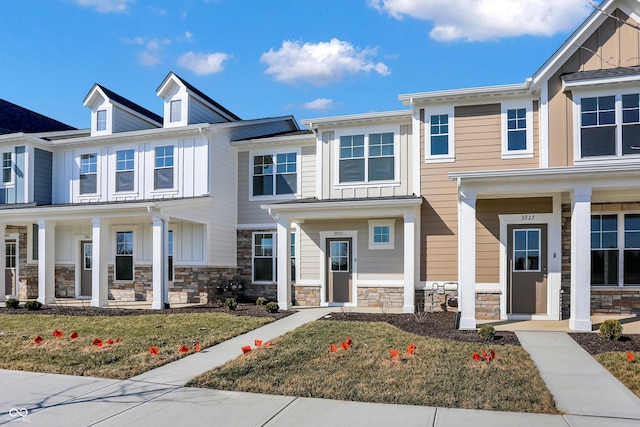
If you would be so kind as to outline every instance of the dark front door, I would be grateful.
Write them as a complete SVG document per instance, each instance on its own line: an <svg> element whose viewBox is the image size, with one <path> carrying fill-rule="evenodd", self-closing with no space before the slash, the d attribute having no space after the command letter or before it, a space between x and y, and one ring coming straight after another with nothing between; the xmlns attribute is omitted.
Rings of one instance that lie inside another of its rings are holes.
<svg viewBox="0 0 640 427"><path fill-rule="evenodd" d="M81 283L80 290L80 296L85 296L90 297L92 294L92 241L80 241L81 267L81 275L80 279Z"/></svg>
<svg viewBox="0 0 640 427"><path fill-rule="evenodd" d="M351 252L352 238L341 238L339 239L327 239L327 302L331 302L346 303L351 302L352 298L351 286L352 282L352 261Z"/></svg>
<svg viewBox="0 0 640 427"><path fill-rule="evenodd" d="M17 295L16 286L16 277L17 255L17 245L15 240L6 240L5 243L5 295Z"/></svg>
<svg viewBox="0 0 640 427"><path fill-rule="evenodd" d="M526 225L510 225L507 229L508 234L507 299L507 309L509 314L547 314L547 224Z"/></svg>

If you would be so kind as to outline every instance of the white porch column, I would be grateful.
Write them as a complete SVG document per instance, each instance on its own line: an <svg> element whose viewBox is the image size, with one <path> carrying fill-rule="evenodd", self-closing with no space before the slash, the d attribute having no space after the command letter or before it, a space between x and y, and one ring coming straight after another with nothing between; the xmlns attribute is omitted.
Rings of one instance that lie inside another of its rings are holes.
<svg viewBox="0 0 640 427"><path fill-rule="evenodd" d="M109 224L106 220L99 218L92 218L92 296L91 305L95 307L104 307L108 306L108 276L109 232Z"/></svg>
<svg viewBox="0 0 640 427"><path fill-rule="evenodd" d="M415 210L403 212L404 228L404 292L403 313L415 313L415 288L416 278L415 274L416 270L415 268L416 258L415 254L416 248L416 221L417 215Z"/></svg>
<svg viewBox="0 0 640 427"><path fill-rule="evenodd" d="M55 221L39 220L38 223L39 228L38 233L38 301L43 304L55 303Z"/></svg>
<svg viewBox="0 0 640 427"><path fill-rule="evenodd" d="M167 252L168 244L168 232L165 219L154 216L152 217L153 229L153 245L152 268L153 296L152 309L161 309L169 307L168 298L168 291L167 280L168 274L167 264L168 256Z"/></svg>
<svg viewBox="0 0 640 427"><path fill-rule="evenodd" d="M0 235L2 239L0 242L0 265L2 268L0 272L0 302L6 301L6 292L5 275L6 261L6 257L5 234L6 224L2 223L0 225Z"/></svg>
<svg viewBox="0 0 640 427"><path fill-rule="evenodd" d="M572 201L571 228L571 283L569 327L574 330L585 331L591 331L592 325L590 318L590 280L591 265L590 250L591 244L590 240L591 200L592 188L575 188L571 195Z"/></svg>
<svg viewBox="0 0 640 427"><path fill-rule="evenodd" d="M290 243L291 223L288 217L279 215L277 225L277 296L280 309L285 310L290 309L291 305L291 270L290 265L291 261L290 248Z"/></svg>
<svg viewBox="0 0 640 427"><path fill-rule="evenodd" d="M475 293L476 283L476 193L459 191L459 217L458 230L459 234L458 263L459 291L460 329L474 329L476 326L475 311L476 297Z"/></svg>

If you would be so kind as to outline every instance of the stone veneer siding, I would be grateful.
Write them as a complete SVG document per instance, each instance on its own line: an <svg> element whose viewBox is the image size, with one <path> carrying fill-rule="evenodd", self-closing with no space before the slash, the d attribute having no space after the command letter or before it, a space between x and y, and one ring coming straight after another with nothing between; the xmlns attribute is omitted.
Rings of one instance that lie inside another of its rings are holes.
<svg viewBox="0 0 640 427"><path fill-rule="evenodd" d="M320 286L295 286L295 304L299 306L314 307L320 306L321 301L320 290Z"/></svg>
<svg viewBox="0 0 640 427"><path fill-rule="evenodd" d="M402 308L404 303L404 288L380 287L358 287L357 292L357 307L370 307L391 308Z"/></svg>
<svg viewBox="0 0 640 427"><path fill-rule="evenodd" d="M591 289L591 314L640 314L640 289L612 286L611 288L597 287ZM562 276L561 287L562 291L561 302L562 319L568 319L570 315L571 259L571 204L563 204L562 209ZM591 210L593 214L601 214L640 210L640 203L604 203L604 204L591 204Z"/></svg>
<svg viewBox="0 0 640 427"><path fill-rule="evenodd" d="M277 283L252 283L252 237L254 232L274 232L276 231L267 227L266 229L242 230L237 230L237 262L238 266L237 275L238 280L242 282L244 287L244 298L248 300L254 300L260 297L266 298L273 301L277 300Z"/></svg>
<svg viewBox="0 0 640 427"><path fill-rule="evenodd" d="M500 292L476 292L476 319L481 320L500 320Z"/></svg>
<svg viewBox="0 0 640 427"><path fill-rule="evenodd" d="M75 298L75 265L55 265L55 298Z"/></svg>
<svg viewBox="0 0 640 427"><path fill-rule="evenodd" d="M16 278L16 282L18 298L22 300L27 299L35 299L38 295L38 264L27 264L27 242L28 236L27 231L27 227L23 226L17 226L7 225L5 229L5 234L18 234L18 272L19 276Z"/></svg>

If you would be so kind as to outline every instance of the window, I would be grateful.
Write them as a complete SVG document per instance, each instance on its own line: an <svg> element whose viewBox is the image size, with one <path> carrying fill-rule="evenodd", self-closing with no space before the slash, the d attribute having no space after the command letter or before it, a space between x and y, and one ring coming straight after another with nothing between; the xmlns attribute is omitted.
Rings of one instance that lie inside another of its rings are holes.
<svg viewBox="0 0 640 427"><path fill-rule="evenodd" d="M348 135L340 137L338 183L387 181L395 179L395 139L393 131L385 133L373 133L366 135Z"/></svg>
<svg viewBox="0 0 640 427"><path fill-rule="evenodd" d="M96 114L96 130L99 131L105 131L107 127L107 111L105 110L98 110Z"/></svg>
<svg viewBox="0 0 640 427"><path fill-rule="evenodd" d="M640 214L629 214L624 216L624 246L623 283L626 285L640 285Z"/></svg>
<svg viewBox="0 0 640 427"><path fill-rule="evenodd" d="M12 182L12 152L6 152L2 154L2 171L3 183L8 183Z"/></svg>
<svg viewBox="0 0 640 427"><path fill-rule="evenodd" d="M170 103L170 122L177 122L181 121L182 100L172 100Z"/></svg>
<svg viewBox="0 0 640 427"><path fill-rule="evenodd" d="M168 246L167 250L168 254L168 281L173 281L174 279L173 264L173 231L169 229L168 234Z"/></svg>
<svg viewBox="0 0 640 427"><path fill-rule="evenodd" d="M592 215L591 220L591 284L598 286L609 286L640 285L640 213L620 214Z"/></svg>
<svg viewBox="0 0 640 427"><path fill-rule="evenodd" d="M373 250L382 249L394 249L394 228L395 220L369 220L369 249Z"/></svg>
<svg viewBox="0 0 640 427"><path fill-rule="evenodd" d="M290 235L290 250L291 272L291 281L295 283L296 273L295 250L295 243L296 237L295 233L292 232Z"/></svg>
<svg viewBox="0 0 640 427"><path fill-rule="evenodd" d="M579 120L580 152L576 155L580 158L605 157L636 155L640 155L640 94L620 94L591 97L584 97L579 100Z"/></svg>
<svg viewBox="0 0 640 427"><path fill-rule="evenodd" d="M430 110L421 110L420 117L424 121L425 145L425 161L430 162L451 162L455 161L454 148L454 108L452 107L439 108Z"/></svg>
<svg viewBox="0 0 640 427"><path fill-rule="evenodd" d="M507 111L507 151L515 151L524 150L527 148L526 133L526 109L522 108L523 109L511 109Z"/></svg>
<svg viewBox="0 0 640 427"><path fill-rule="evenodd" d="M449 154L448 147L449 132L448 115L444 114L445 115L432 115L430 119L430 155L432 156Z"/></svg>
<svg viewBox="0 0 640 427"><path fill-rule="evenodd" d="M38 260L39 252L39 226L36 222L36 224L32 224L31 235L31 240L32 246L31 244L32 249L31 258L34 262Z"/></svg>
<svg viewBox="0 0 640 427"><path fill-rule="evenodd" d="M540 271L540 249L541 245L539 229L519 229L514 231L513 242L513 268L514 272L535 272Z"/></svg>
<svg viewBox="0 0 640 427"><path fill-rule="evenodd" d="M80 194L95 194L97 191L97 154L82 154L80 160Z"/></svg>
<svg viewBox="0 0 640 427"><path fill-rule="evenodd" d="M165 146L155 148L155 189L172 189L174 186L174 172L173 168L174 164L174 146Z"/></svg>
<svg viewBox="0 0 640 427"><path fill-rule="evenodd" d="M116 192L130 191L134 191L134 149L116 151Z"/></svg>
<svg viewBox="0 0 640 427"><path fill-rule="evenodd" d="M253 233L253 281L260 282L275 282L275 237L274 233Z"/></svg>
<svg viewBox="0 0 640 427"><path fill-rule="evenodd" d="M252 192L253 196L264 196L297 194L297 152L291 152L285 153L261 155L253 156L253 187Z"/></svg>
<svg viewBox="0 0 640 427"><path fill-rule="evenodd" d="M120 281L128 281L133 280L133 231L116 232L116 245L115 268L115 280Z"/></svg>

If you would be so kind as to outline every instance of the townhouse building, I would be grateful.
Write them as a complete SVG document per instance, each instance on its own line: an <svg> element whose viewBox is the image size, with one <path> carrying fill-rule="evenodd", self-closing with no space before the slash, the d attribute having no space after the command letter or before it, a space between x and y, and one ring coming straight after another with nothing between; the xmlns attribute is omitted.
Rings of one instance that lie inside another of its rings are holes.
<svg viewBox="0 0 640 427"><path fill-rule="evenodd" d="M96 84L83 101L91 111L91 130L64 128L12 130L0 137L4 180L0 225L5 229L5 245L0 245L0 258L6 260L5 294L51 302L57 297L88 297L96 307L106 305L109 298L151 301L155 309L174 301L208 302L216 285L232 279L242 281L246 297L276 298L281 308L330 305L399 308L408 313L423 308L433 290L446 284L457 291L461 328L474 328L478 319L568 319L572 330L591 330L590 315L640 313L640 4L638 0L606 0L531 77L519 84L403 94L398 98L407 109L304 120L302 130L291 116L243 120L171 72L156 90L164 108L161 117Z"/></svg>

